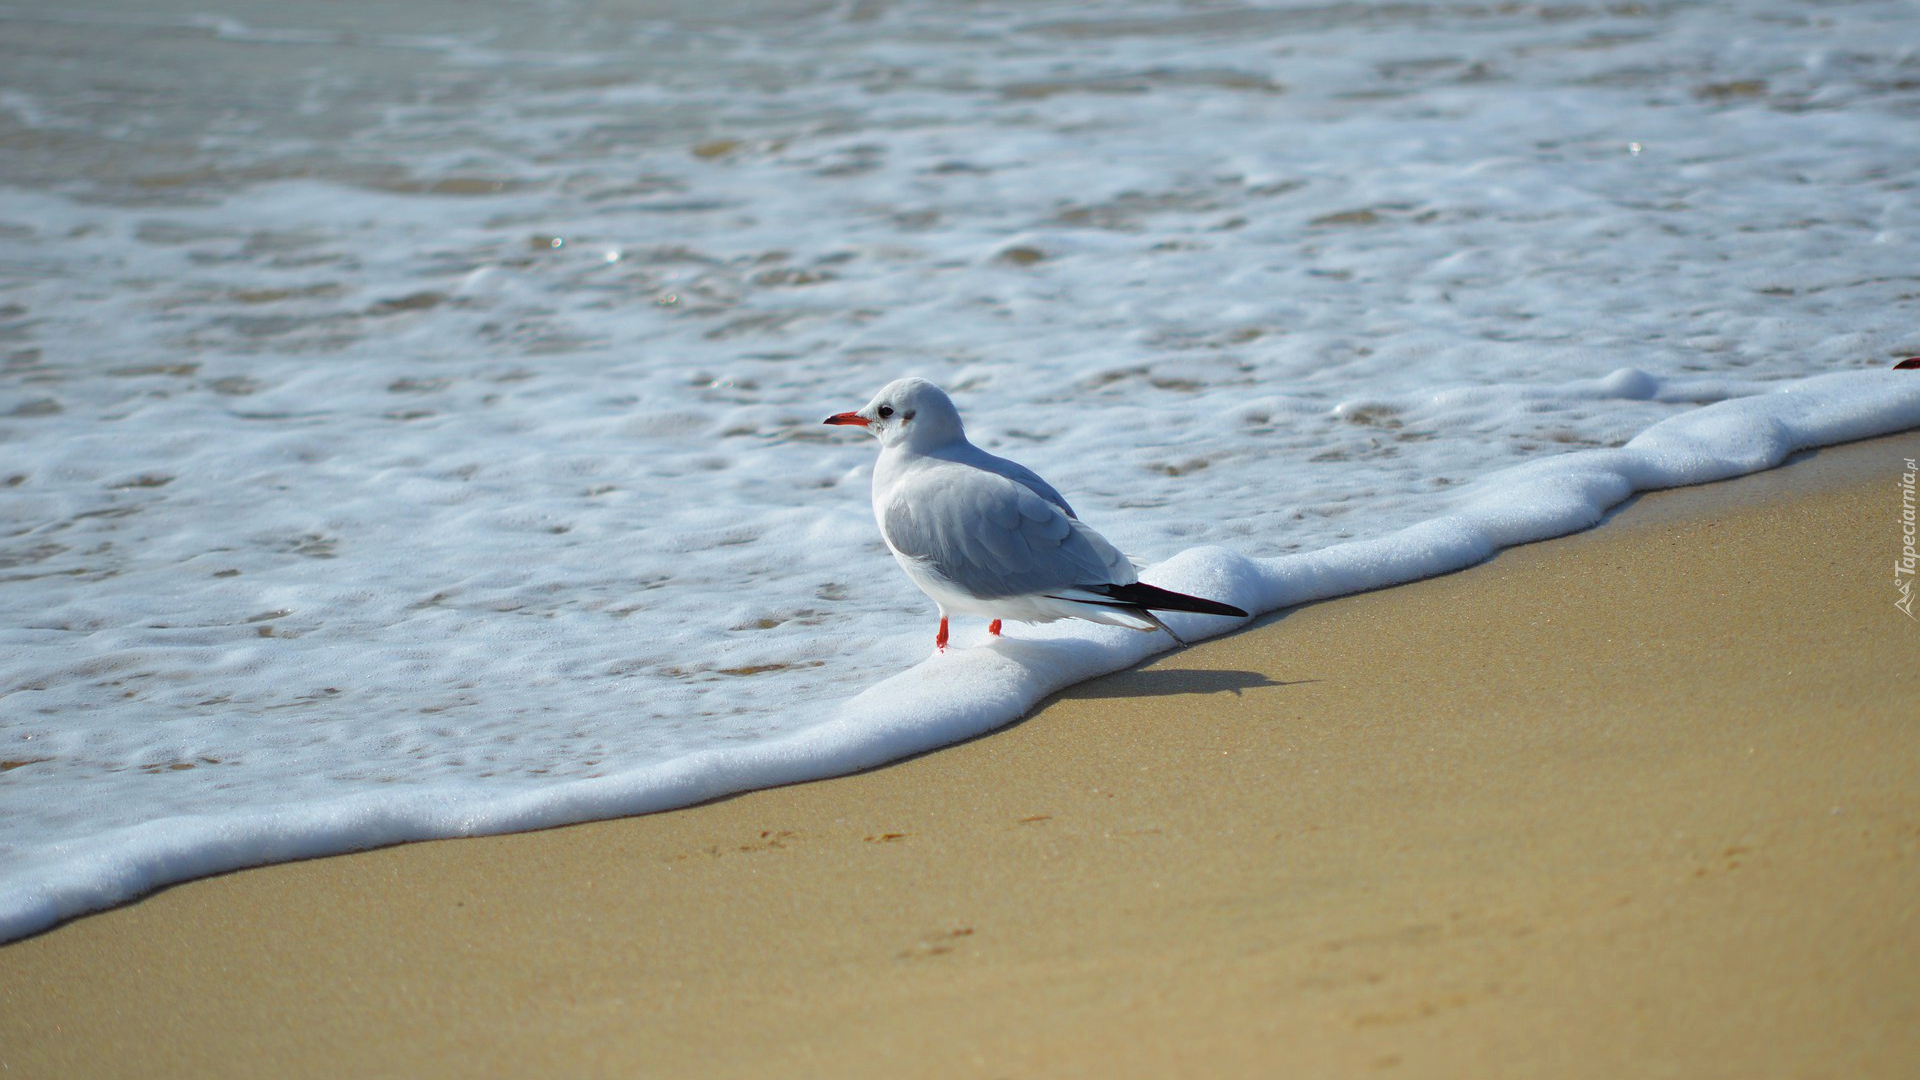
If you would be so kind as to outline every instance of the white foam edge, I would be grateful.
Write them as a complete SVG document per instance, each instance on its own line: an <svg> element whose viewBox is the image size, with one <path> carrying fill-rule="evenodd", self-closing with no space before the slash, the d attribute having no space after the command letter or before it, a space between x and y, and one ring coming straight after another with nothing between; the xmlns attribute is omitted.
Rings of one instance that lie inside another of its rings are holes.
<svg viewBox="0 0 1920 1080"><path fill-rule="evenodd" d="M258 813L162 819L40 850L10 868L0 901L0 942L31 935L76 916L130 901L171 884L245 868L422 840L515 832L673 809L755 789L844 775L978 736L1012 723L1060 688L1136 664L1174 644L1164 635L1073 622L1018 629L1000 640L937 654L843 702L825 721L775 741L702 752L647 768L505 795L471 784L402 793L386 791ZM1830 374L1784 384L1768 392L1714 403L1658 422L1621 448L1574 451L1492 473L1470 488L1458 510L1393 533L1274 559L1252 559L1219 547L1192 548L1142 574L1157 585L1225 600L1259 614L1450 572L1485 560L1503 548L1587 529L1636 492L1710 482L1772 468L1801 450L1920 428L1920 376L1892 370ZM1190 642L1239 628L1243 621L1173 614L1167 620Z"/></svg>

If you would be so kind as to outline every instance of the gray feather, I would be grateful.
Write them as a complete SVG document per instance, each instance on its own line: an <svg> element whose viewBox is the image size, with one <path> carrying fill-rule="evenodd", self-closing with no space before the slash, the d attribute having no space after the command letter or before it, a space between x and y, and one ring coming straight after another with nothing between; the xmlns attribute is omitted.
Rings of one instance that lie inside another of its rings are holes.
<svg viewBox="0 0 1920 1080"><path fill-rule="evenodd" d="M1131 566L1104 540L1069 517L1063 507L1016 479L977 469L936 468L921 481L898 492L882 514L882 527L891 546L970 594L987 599L1034 594L1071 587L1131 580Z"/></svg>

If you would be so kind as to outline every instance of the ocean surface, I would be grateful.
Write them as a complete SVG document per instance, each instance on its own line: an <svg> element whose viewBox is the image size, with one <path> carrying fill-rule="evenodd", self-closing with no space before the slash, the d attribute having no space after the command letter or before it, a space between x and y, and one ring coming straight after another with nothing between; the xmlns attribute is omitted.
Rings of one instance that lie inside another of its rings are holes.
<svg viewBox="0 0 1920 1080"><path fill-rule="evenodd" d="M868 766L1007 724L1052 690L1169 647L1166 636L1076 623L1010 627L999 643L962 621L947 655L930 656L935 612L885 554L868 508L872 440L819 422L906 373L947 386L979 444L1042 473L1157 583L1265 610L1460 568L1509 545L1585 528L1634 491L1770 468L1796 449L1920 425L1920 374L1886 370L1920 346L1920 8L1908 2L958 2L74 0L0 8L0 941L200 874L417 838L479 834L633 813ZM1191 636L1231 630L1222 619L1172 617Z"/></svg>

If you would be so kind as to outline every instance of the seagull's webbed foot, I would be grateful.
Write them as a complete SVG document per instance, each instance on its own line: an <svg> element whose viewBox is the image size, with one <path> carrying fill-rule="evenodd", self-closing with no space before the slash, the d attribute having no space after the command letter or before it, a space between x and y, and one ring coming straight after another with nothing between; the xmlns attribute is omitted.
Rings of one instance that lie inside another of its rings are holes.
<svg viewBox="0 0 1920 1080"><path fill-rule="evenodd" d="M1002 632L1002 624L1001 620L996 618L989 623L988 632L991 636L1000 636Z"/></svg>
<svg viewBox="0 0 1920 1080"><path fill-rule="evenodd" d="M936 652L945 653L949 638L949 622L947 617L943 614L940 620L935 642Z"/></svg>

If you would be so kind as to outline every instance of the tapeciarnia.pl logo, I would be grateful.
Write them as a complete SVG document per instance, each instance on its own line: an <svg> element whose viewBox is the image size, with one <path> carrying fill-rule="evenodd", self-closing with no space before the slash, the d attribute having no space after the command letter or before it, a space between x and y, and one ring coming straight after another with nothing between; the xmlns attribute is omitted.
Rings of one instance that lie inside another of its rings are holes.
<svg viewBox="0 0 1920 1080"><path fill-rule="evenodd" d="M1916 553L1916 474L1920 472L1915 459L1904 459L1905 470L1901 476L1901 524L1902 544L1901 555L1894 565L1895 583L1899 596L1894 605L1911 619L1920 620L1914 613L1913 581L1916 571L1916 562L1920 557Z"/></svg>

